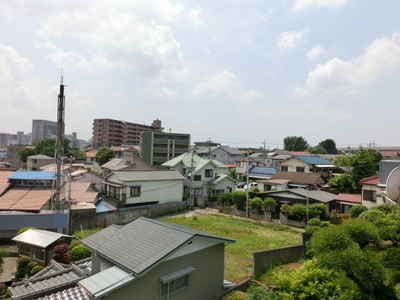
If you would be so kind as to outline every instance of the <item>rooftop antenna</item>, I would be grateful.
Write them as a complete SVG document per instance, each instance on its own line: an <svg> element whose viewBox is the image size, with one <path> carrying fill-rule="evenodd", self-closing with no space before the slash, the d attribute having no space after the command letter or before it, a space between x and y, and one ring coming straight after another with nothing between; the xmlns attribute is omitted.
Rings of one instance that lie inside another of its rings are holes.
<svg viewBox="0 0 400 300"><path fill-rule="evenodd" d="M65 129L64 118L65 98L64 93L64 87L63 80L62 71L61 69L60 91L58 96L57 117L57 128L56 151L55 155L56 169L56 179L55 183L53 187L52 196L52 210L58 210L62 209L61 196L62 187L63 185L61 173L61 168L63 163L64 147L64 133Z"/></svg>

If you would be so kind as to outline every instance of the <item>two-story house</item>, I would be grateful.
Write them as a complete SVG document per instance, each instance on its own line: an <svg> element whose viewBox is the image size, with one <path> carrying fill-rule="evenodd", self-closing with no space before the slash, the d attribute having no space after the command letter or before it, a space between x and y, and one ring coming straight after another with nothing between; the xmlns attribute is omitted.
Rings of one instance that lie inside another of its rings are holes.
<svg viewBox="0 0 400 300"><path fill-rule="evenodd" d="M281 171L293 172L310 173L320 173L326 180L331 178L334 165L332 162L321 157L316 155L295 155L281 162Z"/></svg>
<svg viewBox="0 0 400 300"><path fill-rule="evenodd" d="M225 174L229 172L229 167L219 161L212 159L203 159L196 154L186 153L162 164L162 166L175 170L186 177L184 183L186 193L189 198L193 198L194 202L189 205L197 203L198 206L205 206L210 197L218 195L227 192L232 192L235 188L235 180Z"/></svg>

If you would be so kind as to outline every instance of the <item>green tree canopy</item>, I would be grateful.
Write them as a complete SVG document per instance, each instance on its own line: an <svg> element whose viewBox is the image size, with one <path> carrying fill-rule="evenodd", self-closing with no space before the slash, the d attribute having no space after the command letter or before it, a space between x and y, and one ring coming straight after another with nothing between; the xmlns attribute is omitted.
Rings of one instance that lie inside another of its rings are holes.
<svg viewBox="0 0 400 300"><path fill-rule="evenodd" d="M306 150L309 146L308 142L302 137L300 136L289 136L284 138L284 149L288 151L302 151Z"/></svg>
<svg viewBox="0 0 400 300"><path fill-rule="evenodd" d="M29 156L36 155L36 150L33 148L27 148L20 150L18 153L20 160L25 163L27 162L27 159Z"/></svg>
<svg viewBox="0 0 400 300"><path fill-rule="evenodd" d="M335 141L332 139L327 139L325 140L320 142L319 145L319 146L323 147L326 151L326 153L331 154L337 154L338 152Z"/></svg>
<svg viewBox="0 0 400 300"><path fill-rule="evenodd" d="M100 166L106 163L112 159L115 158L115 152L111 149L107 147L100 147L97 151L96 155L95 156L95 160Z"/></svg>
<svg viewBox="0 0 400 300"><path fill-rule="evenodd" d="M54 138L48 138L50 139L45 139L38 141L35 145L36 154L40 154L45 155L52 157L54 157L56 152L56 139ZM64 152L65 156L69 156L70 146L70 140L66 139L64 139Z"/></svg>
<svg viewBox="0 0 400 300"><path fill-rule="evenodd" d="M311 146L307 148L307 152L314 154L327 154L327 152L325 148L320 145L316 145L318 146Z"/></svg>

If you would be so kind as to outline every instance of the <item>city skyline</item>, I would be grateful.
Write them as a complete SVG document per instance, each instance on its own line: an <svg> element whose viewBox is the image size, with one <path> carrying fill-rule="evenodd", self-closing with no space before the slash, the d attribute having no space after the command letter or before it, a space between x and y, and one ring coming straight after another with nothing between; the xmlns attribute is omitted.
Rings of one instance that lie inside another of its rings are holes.
<svg viewBox="0 0 400 300"><path fill-rule="evenodd" d="M3 94L0 98L2 113L0 133L31 132L33 119L56 121L57 99L61 75L66 86L65 133L77 132L79 139L86 140L92 138L93 119L106 118L147 125L156 119L161 120L165 132L189 133L192 141L210 140L224 145L262 147L264 142L269 148L282 147L285 136L303 136L312 146L328 138L334 139L338 147L351 146L395 146L400 144L396 133L400 123L397 113L397 98L400 91L400 22L397 16L400 3L393 0L383 2L354 0L234 1L220 1L200 4L194 1L147 0L122 1L112 5L107 1L70 1L65 3L18 0L0 3L0 83Z"/></svg>

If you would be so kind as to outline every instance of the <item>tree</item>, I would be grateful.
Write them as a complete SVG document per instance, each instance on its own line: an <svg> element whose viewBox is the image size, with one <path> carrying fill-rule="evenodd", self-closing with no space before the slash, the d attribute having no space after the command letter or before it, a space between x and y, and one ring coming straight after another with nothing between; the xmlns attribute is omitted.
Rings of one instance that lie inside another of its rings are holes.
<svg viewBox="0 0 400 300"><path fill-rule="evenodd" d="M332 139L327 139L325 140L320 142L319 145L319 146L323 147L326 151L326 153L331 154L337 154L338 152L335 141Z"/></svg>
<svg viewBox="0 0 400 300"><path fill-rule="evenodd" d="M115 152L111 149L107 147L100 147L97 151L96 155L95 156L95 160L100 166L106 163L112 159L115 158Z"/></svg>
<svg viewBox="0 0 400 300"><path fill-rule="evenodd" d="M36 154L40 154L45 155L52 157L54 157L56 152L56 139L54 138L47 138L49 139L44 139L37 142L35 146ZM69 148L70 140L64 139L64 143L63 147L64 153L65 156L69 156L70 146Z"/></svg>
<svg viewBox="0 0 400 300"><path fill-rule="evenodd" d="M234 168L230 168L227 174L227 175L235 180L236 180L236 175L237 177L236 169Z"/></svg>
<svg viewBox="0 0 400 300"><path fill-rule="evenodd" d="M70 247L66 244L59 244L61 245L56 245L54 248L54 253L51 258L57 262L66 264L70 263L69 248Z"/></svg>
<svg viewBox="0 0 400 300"><path fill-rule="evenodd" d="M350 174L343 174L336 176L329 179L327 184L330 188L331 189L339 192L350 193L354 191L354 183L352 178Z"/></svg>
<svg viewBox="0 0 400 300"><path fill-rule="evenodd" d="M236 206L238 210L246 210L246 204L247 196L245 191L236 191L232 192L232 200L233 202Z"/></svg>
<svg viewBox="0 0 400 300"><path fill-rule="evenodd" d="M325 148L319 145L315 146L311 146L307 148L307 152L314 154L327 154L327 152Z"/></svg>
<svg viewBox="0 0 400 300"><path fill-rule="evenodd" d="M36 150L33 148L27 148L20 150L18 153L20 160L25 163L27 162L27 159L29 156L36 155Z"/></svg>
<svg viewBox="0 0 400 300"><path fill-rule="evenodd" d="M300 136L289 136L284 138L284 149L288 151L302 151L306 150L309 146L308 142L302 137Z"/></svg>
<svg viewBox="0 0 400 300"><path fill-rule="evenodd" d="M355 218L351 219L345 221L342 226L345 230L349 233L352 240L359 244L361 250L371 243L372 244L378 245L380 241L379 232L378 227L369 221L364 219Z"/></svg>

